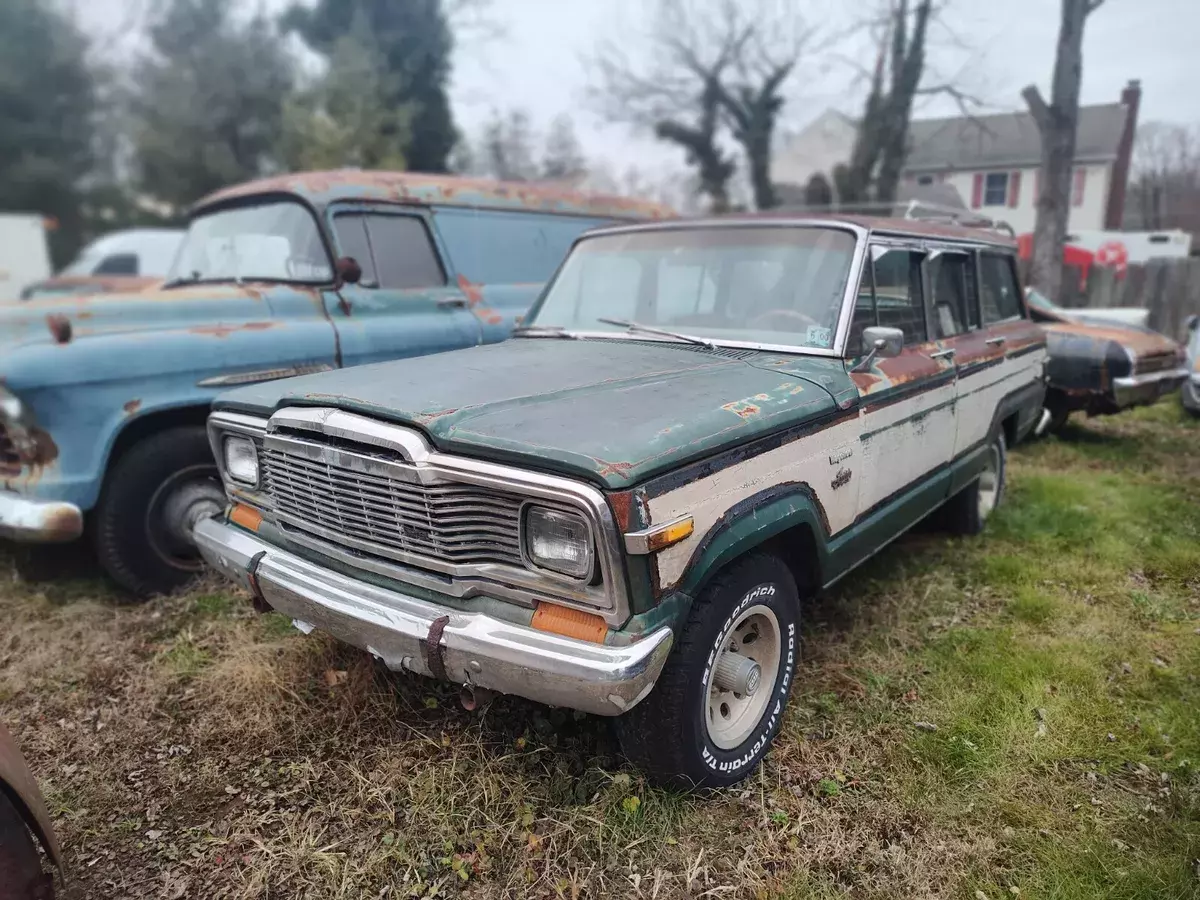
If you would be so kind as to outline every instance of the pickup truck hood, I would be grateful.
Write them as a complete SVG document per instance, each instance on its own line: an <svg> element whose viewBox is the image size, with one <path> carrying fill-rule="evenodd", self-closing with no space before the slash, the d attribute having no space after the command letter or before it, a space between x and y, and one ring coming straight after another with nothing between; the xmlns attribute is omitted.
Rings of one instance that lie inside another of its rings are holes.
<svg viewBox="0 0 1200 900"><path fill-rule="evenodd" d="M104 293L38 298L0 306L0 360L6 351L28 344L67 344L81 338L179 327L216 330L255 321L269 322L272 317L271 304L273 295L294 297L298 291L320 303L320 293L291 285L242 285L209 284L169 289L146 290L127 293Z"/></svg>
<svg viewBox="0 0 1200 900"><path fill-rule="evenodd" d="M611 488L626 488L655 474L766 434L838 413L838 399L847 405L849 380L839 359L714 350L681 344L619 339L569 340L530 338L431 356L365 366L248 387L219 396L214 407L264 415L288 405L332 406L419 428L442 450L579 476Z"/></svg>

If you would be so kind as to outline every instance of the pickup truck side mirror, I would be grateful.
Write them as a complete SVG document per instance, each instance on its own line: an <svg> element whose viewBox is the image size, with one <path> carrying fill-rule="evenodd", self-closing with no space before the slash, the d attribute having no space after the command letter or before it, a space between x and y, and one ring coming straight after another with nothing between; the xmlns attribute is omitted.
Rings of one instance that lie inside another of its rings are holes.
<svg viewBox="0 0 1200 900"><path fill-rule="evenodd" d="M859 372L868 370L876 358L892 358L898 356L902 352L904 343L904 332L897 328L878 326L870 326L863 330L863 345L870 348L867 356L851 369L851 372Z"/></svg>
<svg viewBox="0 0 1200 900"><path fill-rule="evenodd" d="M356 284L362 279L362 269L359 263L352 257L338 257L335 263L335 271L339 282L349 284Z"/></svg>

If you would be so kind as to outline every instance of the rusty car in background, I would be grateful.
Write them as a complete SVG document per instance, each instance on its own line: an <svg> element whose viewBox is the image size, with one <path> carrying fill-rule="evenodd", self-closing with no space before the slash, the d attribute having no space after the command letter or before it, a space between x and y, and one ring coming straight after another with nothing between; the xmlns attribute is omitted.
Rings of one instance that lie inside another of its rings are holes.
<svg viewBox="0 0 1200 900"><path fill-rule="evenodd" d="M0 900L53 900L53 877L43 870L39 849L64 878L66 873L61 852L44 799L37 784L11 734L0 723Z"/></svg>
<svg viewBox="0 0 1200 900"><path fill-rule="evenodd" d="M0 537L29 542L70 541L87 529L104 569L126 590L143 596L171 589L192 577L202 564L192 541L192 524L222 507L225 500L203 427L212 397L229 386L503 341L577 236L594 225L665 217L671 211L657 204L528 185L415 174L344 170L279 176L222 190L198 203L167 281L151 291L30 300L0 308Z"/></svg>
<svg viewBox="0 0 1200 900"><path fill-rule="evenodd" d="M167 277L184 235L183 230L159 228L117 230L87 244L73 261L52 277L28 285L21 291L20 300L59 296L78 296L96 293L121 292L135 292L155 286Z"/></svg>
<svg viewBox="0 0 1200 900"><path fill-rule="evenodd" d="M685 785L736 784L755 770L778 730L798 666L801 605L936 509L956 533L978 533L1004 496L1007 447L1032 431L1043 408L1045 337L1022 303L1013 241L997 232L910 221L775 215L672 222L601 229L580 238L514 338L502 344L241 388L216 398L208 429L230 502L223 514L200 521L194 532L204 557L268 608L371 653L388 667L458 683L469 708L492 690L613 717L625 753L655 780Z"/></svg>
<svg viewBox="0 0 1200 900"><path fill-rule="evenodd" d="M1032 317L1045 327L1049 352L1046 431L1061 431L1074 411L1085 411L1089 416L1114 414L1131 407L1156 403L1161 397L1179 388L1187 379L1184 351L1178 342L1148 328L1091 317L1086 310L1072 310L1069 315L1034 288L1026 290L1026 298Z"/></svg>

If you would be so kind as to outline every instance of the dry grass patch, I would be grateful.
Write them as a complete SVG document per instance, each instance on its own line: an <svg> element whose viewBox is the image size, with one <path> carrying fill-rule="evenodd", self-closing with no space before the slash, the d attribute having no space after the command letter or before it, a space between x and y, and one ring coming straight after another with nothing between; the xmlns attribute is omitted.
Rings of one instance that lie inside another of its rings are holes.
<svg viewBox="0 0 1200 900"><path fill-rule="evenodd" d="M123 606L96 580L0 586L0 714L18 736L48 796L81 896L102 898L652 897L985 897L1130 898L1188 898L1200 895L1200 716L1200 478L1195 427L1167 403L1146 412L1077 425L1069 436L1019 448L1011 457L1009 503L980 540L950 540L928 530L910 536L806 610L804 660L784 730L762 770L739 789L696 797L648 788L622 761L605 721L507 698L474 715L458 709L452 687L381 671L366 656L318 635L303 638L278 616L259 617L217 582L142 606Z"/></svg>

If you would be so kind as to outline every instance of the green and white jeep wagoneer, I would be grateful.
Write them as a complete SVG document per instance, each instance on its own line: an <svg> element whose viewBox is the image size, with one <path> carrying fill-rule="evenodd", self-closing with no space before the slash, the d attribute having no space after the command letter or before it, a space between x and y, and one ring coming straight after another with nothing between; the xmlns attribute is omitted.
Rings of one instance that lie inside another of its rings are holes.
<svg viewBox="0 0 1200 900"><path fill-rule="evenodd" d="M604 229L582 236L510 342L250 386L218 397L208 427L231 505L196 527L205 559L251 591L257 603L368 651L390 667L460 683L468 706L493 690L613 717L626 755L658 781L717 786L735 783L751 773L780 727L800 652L799 625L805 602L936 508L955 532L976 533L1004 495L1006 448L1033 429L1043 409L1045 342L1024 308L1011 240L994 231L903 220L777 216L670 222Z"/></svg>

